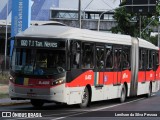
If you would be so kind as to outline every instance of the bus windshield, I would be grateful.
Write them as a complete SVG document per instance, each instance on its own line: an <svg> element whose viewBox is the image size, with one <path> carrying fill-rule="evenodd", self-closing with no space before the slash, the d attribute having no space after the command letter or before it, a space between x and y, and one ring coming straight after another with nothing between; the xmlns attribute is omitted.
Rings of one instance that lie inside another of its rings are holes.
<svg viewBox="0 0 160 120"><path fill-rule="evenodd" d="M15 48L13 52L11 66L11 70L16 73L24 74L29 75L50 75L59 74L65 72L65 50L56 50L38 49L33 49L19 48Z"/></svg>

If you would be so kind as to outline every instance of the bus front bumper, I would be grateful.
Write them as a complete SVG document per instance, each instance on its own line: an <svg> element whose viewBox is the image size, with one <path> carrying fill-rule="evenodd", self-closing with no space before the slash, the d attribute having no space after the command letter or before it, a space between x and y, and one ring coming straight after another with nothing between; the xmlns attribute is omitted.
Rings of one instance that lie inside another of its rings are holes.
<svg viewBox="0 0 160 120"><path fill-rule="evenodd" d="M38 99L43 100L56 102L60 102L65 103L65 99L64 99L65 94L64 90L65 84L62 84L54 87L44 88L40 87L42 88L33 87L35 86L29 87L31 86L23 87L25 86L16 85L10 82L9 85L9 94L10 98L16 100L14 99L18 100L31 99Z"/></svg>

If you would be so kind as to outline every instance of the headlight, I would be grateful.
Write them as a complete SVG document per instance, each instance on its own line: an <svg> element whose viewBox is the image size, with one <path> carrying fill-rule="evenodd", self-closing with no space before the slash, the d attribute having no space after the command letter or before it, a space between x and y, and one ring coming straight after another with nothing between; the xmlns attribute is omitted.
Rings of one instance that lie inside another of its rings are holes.
<svg viewBox="0 0 160 120"><path fill-rule="evenodd" d="M10 81L14 83L15 83L15 78L11 75L10 74L9 79Z"/></svg>
<svg viewBox="0 0 160 120"><path fill-rule="evenodd" d="M63 78L60 78L56 80L55 79L52 83L52 85L56 85L64 83L65 77L61 77Z"/></svg>

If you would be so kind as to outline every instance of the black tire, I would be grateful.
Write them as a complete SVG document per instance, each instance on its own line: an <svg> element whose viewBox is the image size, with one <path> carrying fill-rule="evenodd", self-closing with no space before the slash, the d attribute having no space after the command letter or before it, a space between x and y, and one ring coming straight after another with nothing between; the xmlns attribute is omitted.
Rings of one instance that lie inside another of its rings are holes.
<svg viewBox="0 0 160 120"><path fill-rule="evenodd" d="M36 108L40 108L44 105L44 101L43 100L39 100L31 99L31 104L34 105L32 106Z"/></svg>
<svg viewBox="0 0 160 120"><path fill-rule="evenodd" d="M82 98L82 103L80 103L80 107L83 108L87 107L89 104L89 100L90 96L88 88L86 87L84 90Z"/></svg>
<svg viewBox="0 0 160 120"><path fill-rule="evenodd" d="M125 102L126 98L126 92L127 94L125 85L123 85L121 92L121 94L120 99L119 99L121 103Z"/></svg>
<svg viewBox="0 0 160 120"><path fill-rule="evenodd" d="M149 87L148 92L146 95L147 98L151 97L152 92L152 88L150 83Z"/></svg>

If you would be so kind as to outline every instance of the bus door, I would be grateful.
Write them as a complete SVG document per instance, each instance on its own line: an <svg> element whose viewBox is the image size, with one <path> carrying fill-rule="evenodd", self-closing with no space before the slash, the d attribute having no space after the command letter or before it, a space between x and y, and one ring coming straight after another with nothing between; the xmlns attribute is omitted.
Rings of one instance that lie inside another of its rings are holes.
<svg viewBox="0 0 160 120"><path fill-rule="evenodd" d="M121 83L122 74L121 61L122 60L121 56L122 52L122 48L120 47L114 47L114 55L113 59L114 63L114 69L113 73L114 71L113 76L113 85L120 85Z"/></svg>
<svg viewBox="0 0 160 120"><path fill-rule="evenodd" d="M139 52L139 68L138 77L138 81L142 83L145 83L146 79L146 64L148 59L146 59L146 51L144 49L140 49Z"/></svg>
<svg viewBox="0 0 160 120"><path fill-rule="evenodd" d="M105 50L103 45L96 45L96 50L95 55L96 53L95 57L96 55L95 61L96 65L95 70L95 76L94 79L95 77L94 82L95 86L99 87L103 87L104 83L104 56Z"/></svg>
<svg viewBox="0 0 160 120"><path fill-rule="evenodd" d="M155 82L156 78L156 74L155 65L154 66L155 62L155 51L151 50L149 52L149 66L150 72L150 76L149 76L151 81Z"/></svg>
<svg viewBox="0 0 160 120"><path fill-rule="evenodd" d="M154 50L153 52L152 50L151 55L149 53L149 56L152 56L148 58L151 58L149 59L150 63L149 61L150 65L149 63L150 68L152 68L152 70L150 74L150 77L152 81L152 92L156 92L158 87L156 81L156 54Z"/></svg>
<svg viewBox="0 0 160 120"><path fill-rule="evenodd" d="M159 80L160 77L159 74L160 76L159 71L159 55L158 50L156 53L155 51L155 55L154 66L155 75L155 79L157 82L156 89L157 90L159 90L159 86L160 84L158 84L159 82L157 80Z"/></svg>
<svg viewBox="0 0 160 120"><path fill-rule="evenodd" d="M150 81L151 79L150 80L150 75L151 71L150 73L151 70L149 66L149 58L150 60L149 55L149 50L145 50L146 52L145 58L145 62L146 62L144 66L145 66L145 80L144 84L146 81Z"/></svg>
<svg viewBox="0 0 160 120"><path fill-rule="evenodd" d="M153 64L152 62L153 66L154 76L154 80L156 80L156 52L154 50L153 55Z"/></svg>

